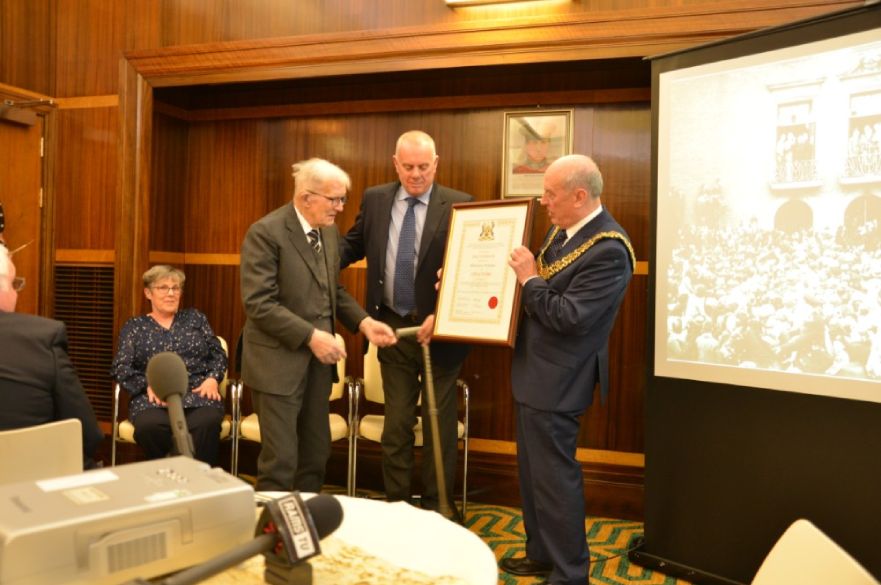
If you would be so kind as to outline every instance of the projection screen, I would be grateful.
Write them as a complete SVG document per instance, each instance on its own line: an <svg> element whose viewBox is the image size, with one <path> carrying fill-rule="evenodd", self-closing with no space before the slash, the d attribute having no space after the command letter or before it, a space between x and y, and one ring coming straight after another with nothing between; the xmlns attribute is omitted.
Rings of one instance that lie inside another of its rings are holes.
<svg viewBox="0 0 881 585"><path fill-rule="evenodd" d="M881 402L881 97L881 29L876 29L663 72L658 77L656 272L654 375L660 376Z"/></svg>

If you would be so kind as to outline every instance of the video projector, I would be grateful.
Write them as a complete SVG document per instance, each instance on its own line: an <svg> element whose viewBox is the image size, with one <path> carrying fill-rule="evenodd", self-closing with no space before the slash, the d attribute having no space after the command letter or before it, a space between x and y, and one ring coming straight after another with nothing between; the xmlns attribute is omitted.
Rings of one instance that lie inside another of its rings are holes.
<svg viewBox="0 0 881 585"><path fill-rule="evenodd" d="M175 457L125 465L44 480L0 485L0 585L118 584L137 578L150 578L200 563L252 538L255 524L254 492L250 486L223 471L186 457Z"/></svg>

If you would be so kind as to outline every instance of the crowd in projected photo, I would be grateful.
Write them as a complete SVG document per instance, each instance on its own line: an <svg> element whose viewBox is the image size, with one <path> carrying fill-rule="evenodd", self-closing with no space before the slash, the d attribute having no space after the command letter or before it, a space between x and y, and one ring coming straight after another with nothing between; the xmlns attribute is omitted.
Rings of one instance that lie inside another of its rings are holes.
<svg viewBox="0 0 881 585"><path fill-rule="evenodd" d="M692 225L680 229L668 269L667 282L676 284L667 291L667 359L763 369L868 379L881 379L881 228L877 219L860 224L831 230L805 230L790 232L760 228L755 221L731 226Z"/></svg>

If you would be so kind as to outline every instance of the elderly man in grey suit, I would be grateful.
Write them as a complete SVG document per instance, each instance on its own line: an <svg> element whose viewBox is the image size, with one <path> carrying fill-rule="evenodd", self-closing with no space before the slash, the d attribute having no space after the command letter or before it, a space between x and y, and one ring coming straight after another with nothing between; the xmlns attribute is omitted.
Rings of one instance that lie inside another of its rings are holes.
<svg viewBox="0 0 881 585"><path fill-rule="evenodd" d="M243 333L242 378L253 391L253 404L261 425L261 449L258 461L257 489L275 491L297 490L319 492L324 482L325 469L330 453L329 396L336 370L334 364L345 356L345 350L333 337L336 318L352 331L361 331L372 342L382 347L396 343L394 332L387 325L371 318L339 284L339 234L333 222L346 201L351 179L342 169L323 159L310 159L293 165L295 184L293 202L275 210L253 224L247 232L241 251L241 291L247 319Z"/></svg>

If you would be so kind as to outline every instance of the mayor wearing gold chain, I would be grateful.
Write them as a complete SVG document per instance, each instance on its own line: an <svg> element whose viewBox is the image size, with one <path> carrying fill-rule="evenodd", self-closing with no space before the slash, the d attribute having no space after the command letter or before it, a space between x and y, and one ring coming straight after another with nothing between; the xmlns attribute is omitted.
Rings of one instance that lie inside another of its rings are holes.
<svg viewBox="0 0 881 585"><path fill-rule="evenodd" d="M519 328L512 366L512 386L517 422L517 456L526 540L526 556L501 559L500 569L514 575L537 575L556 585L583 585L588 580L589 558L584 525L585 509L581 466L575 458L581 416L592 401L596 383L604 399L608 391L608 343L610 332L635 267L635 256L626 232L601 205L603 178L595 162L585 155L568 155L553 162L545 174L541 201L553 224L536 259L527 247L517 247L508 260L522 286L524 313Z"/></svg>

